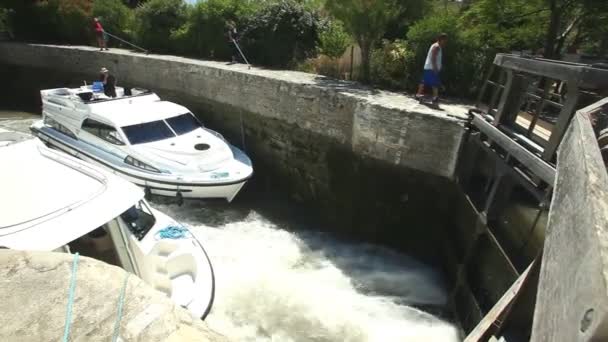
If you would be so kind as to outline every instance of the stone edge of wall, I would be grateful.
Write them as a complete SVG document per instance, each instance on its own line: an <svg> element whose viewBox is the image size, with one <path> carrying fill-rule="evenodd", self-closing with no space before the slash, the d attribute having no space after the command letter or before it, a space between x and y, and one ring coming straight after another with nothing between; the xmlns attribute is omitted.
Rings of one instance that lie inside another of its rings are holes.
<svg viewBox="0 0 608 342"><path fill-rule="evenodd" d="M421 105L413 99L398 94L367 88L352 82L338 81L316 75L293 71L266 70L255 68L249 69L243 65L229 66L221 62L195 60L183 57L140 54L114 48L109 52L99 52L90 47L44 45L0 42L0 61L10 64L74 71L96 75L101 64L118 70L123 80L149 87L161 88L172 86L166 90L187 92L192 98L203 97L221 104L226 104L265 117L276 118L331 138L339 143L348 145L355 153L394 164L452 179L455 171L458 155L464 134L463 121L466 117L466 108L458 105L444 105L445 112L437 111ZM158 73L150 73L150 64L155 64ZM234 81L232 85L224 80Z"/></svg>
<svg viewBox="0 0 608 342"><path fill-rule="evenodd" d="M531 341L581 341L602 340L608 338L608 176L588 114L598 106L608 104L608 97L602 101L578 112L573 119L558 152L557 175L554 195L551 207L538 288Z"/></svg>

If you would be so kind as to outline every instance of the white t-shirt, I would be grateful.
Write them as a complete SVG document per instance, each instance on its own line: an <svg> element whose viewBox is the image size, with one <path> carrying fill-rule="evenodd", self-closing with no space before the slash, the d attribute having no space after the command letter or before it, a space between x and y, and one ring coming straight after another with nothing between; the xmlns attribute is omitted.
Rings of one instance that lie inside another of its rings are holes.
<svg viewBox="0 0 608 342"><path fill-rule="evenodd" d="M435 43L430 46L425 63L424 69L427 70L433 70L433 65L432 60L433 54L433 50L436 46L439 49L436 62L438 70L439 72L442 68L442 52L441 45L440 47L438 42Z"/></svg>

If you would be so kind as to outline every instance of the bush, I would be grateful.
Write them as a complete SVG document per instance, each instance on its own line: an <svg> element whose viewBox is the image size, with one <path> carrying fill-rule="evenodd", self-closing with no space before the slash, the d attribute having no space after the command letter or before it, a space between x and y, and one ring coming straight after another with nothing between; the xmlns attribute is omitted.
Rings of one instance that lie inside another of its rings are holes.
<svg viewBox="0 0 608 342"><path fill-rule="evenodd" d="M320 39L319 52L333 59L342 57L347 47L351 46L351 39L349 34L345 31L342 23L337 20L333 20L327 25L326 29L321 32L319 37Z"/></svg>
<svg viewBox="0 0 608 342"><path fill-rule="evenodd" d="M106 31L123 39L130 40L133 36L132 28L133 22L133 18L132 11L124 4L122 0L95 0L92 11L94 17L98 17Z"/></svg>
<svg viewBox="0 0 608 342"><path fill-rule="evenodd" d="M22 40L33 41L52 42L76 44L84 44L89 42L92 37L91 8L91 2L88 0L49 0L47 1L7 1L7 5L14 10L12 20L14 33L17 38Z"/></svg>
<svg viewBox="0 0 608 342"><path fill-rule="evenodd" d="M281 0L266 5L257 11L246 27L242 40L245 53L253 62L274 67L283 67L292 66L303 60L316 54L320 33L326 25L326 21L322 19L318 12L294 0Z"/></svg>
<svg viewBox="0 0 608 342"><path fill-rule="evenodd" d="M187 54L205 58L229 59L233 51L232 44L228 41L227 30L227 23L230 21L234 22L237 28L243 27L248 19L253 13L256 7L256 3L239 0L209 0L198 2L191 11L187 23L175 36L179 40L178 51Z"/></svg>
<svg viewBox="0 0 608 342"><path fill-rule="evenodd" d="M373 51L372 55L371 74L372 83L393 89L404 89L408 86L407 62L413 59L413 53L409 50L406 42L402 40L396 40L392 42L384 39L381 47Z"/></svg>
<svg viewBox="0 0 608 342"><path fill-rule="evenodd" d="M4 32L8 31L8 20L9 14L8 9L7 9L0 7L0 32Z"/></svg>
<svg viewBox="0 0 608 342"><path fill-rule="evenodd" d="M408 89L414 90L422 77L423 68L430 45L434 43L439 33L448 33L448 44L443 50L443 65L441 75L443 84L448 95L471 97L475 95L478 83L482 80L484 55L476 50L473 46L461 33L457 28L458 20L457 16L441 16L435 15L426 18L418 22L411 27L407 35L409 48L412 52L406 64Z"/></svg>
<svg viewBox="0 0 608 342"><path fill-rule="evenodd" d="M183 0L149 0L136 9L135 17L136 21L135 26L135 35L139 43L147 49L159 52L171 52L175 47L173 37L185 23L188 17L188 7Z"/></svg>

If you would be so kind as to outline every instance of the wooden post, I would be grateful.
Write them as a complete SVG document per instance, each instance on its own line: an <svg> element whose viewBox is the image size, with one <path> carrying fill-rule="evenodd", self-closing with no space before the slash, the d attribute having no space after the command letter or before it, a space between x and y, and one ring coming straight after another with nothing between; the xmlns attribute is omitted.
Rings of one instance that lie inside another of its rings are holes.
<svg viewBox="0 0 608 342"><path fill-rule="evenodd" d="M506 70L507 78L504 91L501 97L493 124L496 126L505 123L505 124L513 122L519 113L520 108L525 96L524 95L529 83L528 79L522 75L516 74L511 70Z"/></svg>
<svg viewBox="0 0 608 342"><path fill-rule="evenodd" d="M563 106L558 118L557 122L552 131L550 138L542 155L542 159L549 162L552 160L573 116L574 116L580 95L580 92L577 85L572 82L568 82L568 86L567 97L565 105Z"/></svg>

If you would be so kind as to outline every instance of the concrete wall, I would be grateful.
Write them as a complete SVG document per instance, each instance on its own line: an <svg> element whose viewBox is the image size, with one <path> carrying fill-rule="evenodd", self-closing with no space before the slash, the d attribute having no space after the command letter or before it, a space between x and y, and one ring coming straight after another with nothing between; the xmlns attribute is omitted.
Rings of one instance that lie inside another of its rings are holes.
<svg viewBox="0 0 608 342"><path fill-rule="evenodd" d="M0 341L60 341L64 333L69 288L72 275L73 255L62 253L26 252L3 250L0 254L0 301L2 305L0 323ZM176 305L165 295L151 288L136 276L131 275L126 288L119 336L121 341L198 341L203 342L226 341L226 339L210 330L204 322L194 318L184 309ZM119 301L126 274L124 270L90 258L80 257L78 265L69 341L111 341L114 333Z"/></svg>
<svg viewBox="0 0 608 342"><path fill-rule="evenodd" d="M543 256L533 326L532 341L601 341L608 340L608 177L589 118L590 108L579 111L572 121L558 153L557 176ZM601 103L608 104L608 98Z"/></svg>

